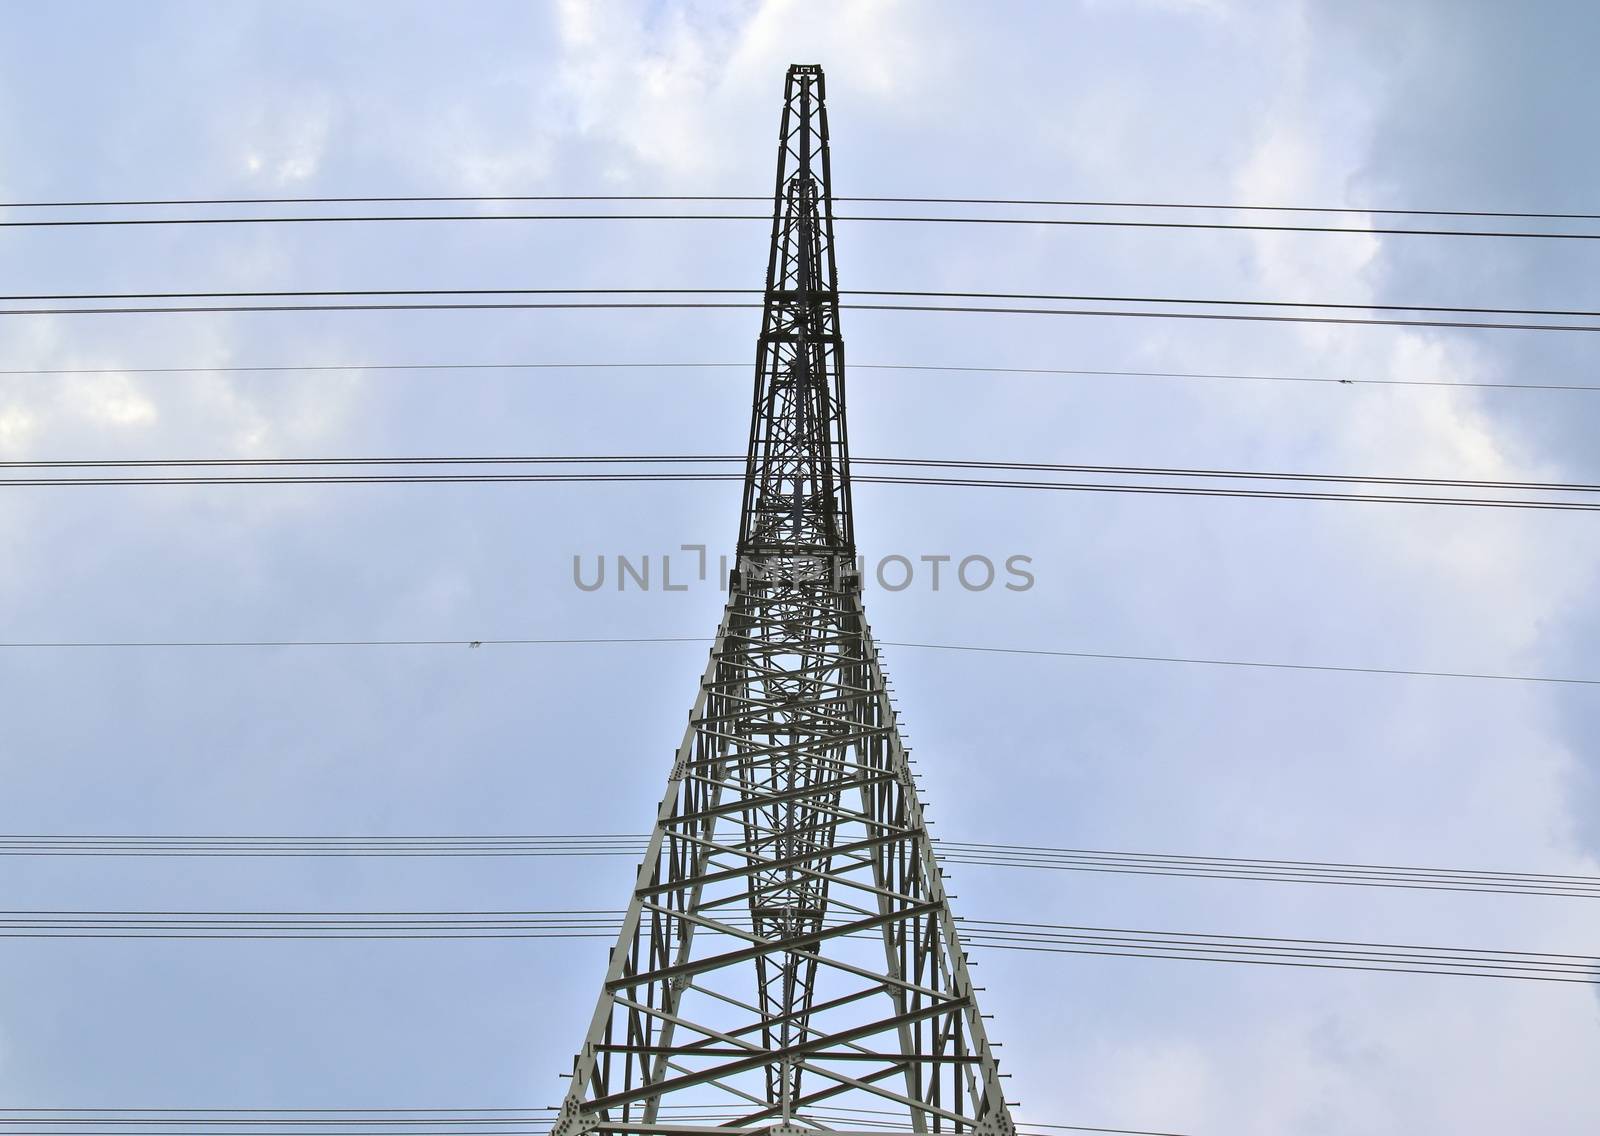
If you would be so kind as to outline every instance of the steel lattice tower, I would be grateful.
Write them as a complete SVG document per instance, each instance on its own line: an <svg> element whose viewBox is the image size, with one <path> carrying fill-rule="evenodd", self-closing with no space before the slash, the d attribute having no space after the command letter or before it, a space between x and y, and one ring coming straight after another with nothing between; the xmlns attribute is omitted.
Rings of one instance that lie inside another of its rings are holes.
<svg viewBox="0 0 1600 1136"><path fill-rule="evenodd" d="M817 65L794 65L787 76L738 553L724 615L553 1136L586 1132L743 1134L763 1131L942 1132L1011 1136L1013 1127L863 608L853 532L823 74Z"/></svg>

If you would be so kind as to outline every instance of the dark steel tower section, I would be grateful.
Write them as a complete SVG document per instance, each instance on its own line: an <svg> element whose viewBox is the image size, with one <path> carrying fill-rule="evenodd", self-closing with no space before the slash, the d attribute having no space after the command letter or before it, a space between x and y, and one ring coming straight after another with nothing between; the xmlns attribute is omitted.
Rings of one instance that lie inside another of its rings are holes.
<svg viewBox="0 0 1600 1136"><path fill-rule="evenodd" d="M840 335L824 78L818 67L791 67L782 114L762 331L758 340L756 378L738 551L741 559L809 557L854 559L854 549L845 422L843 346Z"/></svg>
<svg viewBox="0 0 1600 1136"><path fill-rule="evenodd" d="M670 778L554 1136L585 1132L747 1134L761 1131L938 1132L1009 1136L1014 1132L862 605L853 534L823 76L817 66L794 65L786 76L772 232L736 568L723 620Z"/></svg>

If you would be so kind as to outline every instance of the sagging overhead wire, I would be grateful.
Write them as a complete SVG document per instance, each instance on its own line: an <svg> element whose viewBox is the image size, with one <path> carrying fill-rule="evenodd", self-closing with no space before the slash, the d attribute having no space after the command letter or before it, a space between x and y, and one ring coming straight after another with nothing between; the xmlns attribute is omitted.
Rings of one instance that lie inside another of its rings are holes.
<svg viewBox="0 0 1600 1136"><path fill-rule="evenodd" d="M132 640L128 639L68 640L0 640L0 650L40 649L53 650L193 649L216 650L278 648L481 648L485 647L674 644L714 642L707 636L540 638L297 639L206 639ZM1133 662L1371 676L1408 677L1512 683L1600 686L1600 678L1306 663L1203 657L1102 652L1031 647L1012 647L886 640L877 640L877 646L945 652L961 652L1098 661Z"/></svg>
<svg viewBox="0 0 1600 1136"><path fill-rule="evenodd" d="M167 291L157 292L0 294L0 302L105 301L109 300L346 298L361 297L663 295L720 295L761 297L762 291L754 288L681 288L647 287L596 288L509 288L338 289L249 291ZM1315 309L1600 318L1600 310L1587 309L1513 308L1419 304L1370 303L1022 292L844 289L837 295L929 299L1034 300L1058 302L1138 303L1157 305L1194 305L1235 307Z"/></svg>
<svg viewBox="0 0 1600 1136"><path fill-rule="evenodd" d="M574 310L686 310L709 311L762 309L763 304L753 301L667 301L619 300L529 301L397 302L266 304L207 304L0 308L0 316L170 314L220 314L325 312ZM1199 311L1136 310L1132 309L912 304L847 302L837 305L846 310L922 313L1166 319L1382 327L1414 327L1555 332L1600 332L1600 323L1547 323L1539 322L1385 318Z"/></svg>
<svg viewBox="0 0 1600 1136"><path fill-rule="evenodd" d="M1600 213L1393 208L1354 206L1321 206L1000 197L941 196L835 195L832 201L852 203L937 204L1225 211L1236 212L1328 213L1375 215L1433 216L1565 220L1600 220ZM425 203L430 202L491 203L550 201L640 202L654 201L768 202L771 194L546 194L538 195L396 195L306 196L30 201L0 203L0 209L205 206L289 204Z"/></svg>
<svg viewBox="0 0 1600 1136"><path fill-rule="evenodd" d="M488 474L316 475L252 476L22 478L0 479L0 487L49 487L82 486L111 487L269 485L352 485L454 483L626 483L649 482L741 482L743 478L737 474L659 473L642 474L496 473ZM1482 508L1580 512L1600 511L1600 503L1547 500L1525 500L1236 489L1210 489L1145 485L1122 485L983 479L928 478L863 475L852 478L854 485L872 484L1059 491L1190 497L1269 499L1273 500L1456 506Z"/></svg>
<svg viewBox="0 0 1600 1136"><path fill-rule="evenodd" d="M1576 954L1142 930L1006 921L957 919L964 943L985 949L1420 974L1600 985L1600 957ZM460 911L163 911L17 910L0 912L0 938L50 939L427 940L468 939L611 939L619 932L623 911L596 909L539 909ZM750 915L720 915L719 921L747 933L752 927ZM719 935L716 926L705 926L698 934Z"/></svg>
<svg viewBox="0 0 1600 1136"><path fill-rule="evenodd" d="M1524 229L1427 228L1348 225L1055 217L887 214L833 214L834 221L853 223L1074 227L1149 230L1194 230L1385 236L1412 236L1587 241L1600 240L1600 232ZM218 216L83 218L61 218L0 221L0 229L60 229L64 228L358 223L535 222L648 221L694 222L715 221L771 222L771 214L767 213L695 212L617 212L301 214L266 216Z"/></svg>
<svg viewBox="0 0 1600 1136"><path fill-rule="evenodd" d="M851 465L991 471L1043 472L1127 476L1155 476L1383 485L1568 492L1600 494L1600 483L1238 470L1212 467L1169 467L1018 461L852 456ZM217 468L337 466L532 465L627 465L746 464L746 454L639 454L537 455L349 456L285 458L249 457L243 458L0 460L0 471L24 469Z"/></svg>
<svg viewBox="0 0 1600 1136"><path fill-rule="evenodd" d="M934 839L941 863L1012 869L1086 872L1225 880L1600 899L1600 876L1378 865L1355 863L1149 853ZM221 858L641 858L648 850L645 834L578 834L510 836L237 836L21 835L0 835L0 856L43 857Z"/></svg>
<svg viewBox="0 0 1600 1136"><path fill-rule="evenodd" d="M196 1130L249 1131L273 1136L323 1136L314 1130L319 1126L338 1128L338 1136L356 1132L368 1136L459 1136L461 1127L490 1136L547 1136L561 1110L553 1106L514 1107L225 1108L13 1108L0 1111L0 1136L40 1136L44 1134L17 1130L17 1126L45 1125L53 1136L103 1136L94 1125L123 1126L120 1136L130 1127L160 1126L144 1136L197 1136ZM896 1131L911 1131L907 1111L810 1102L794 1111L796 1116L827 1128L831 1122L869 1121L872 1127ZM1018 1136L1043 1136L1048 1130L1099 1133L1111 1136L1183 1136L1172 1132L1016 1120ZM695 1104L660 1104L657 1109L672 1122L734 1121L749 1113Z"/></svg>
<svg viewBox="0 0 1600 1136"><path fill-rule="evenodd" d="M867 457L853 460L859 467L929 471L933 473L857 473L853 483L1103 493L1452 506L1551 511L1600 511L1600 500L1581 499L1600 493L1600 484L1257 471L1224 469ZM349 485L449 483L599 483L743 481L742 473L716 471L746 462L743 455L495 455L225 459L101 459L0 462L0 488L267 485ZM1208 481L1221 480L1384 487L1575 494L1576 498L1485 497L1407 493L1336 492L1294 487L1242 488L1127 482L1126 477ZM1088 475L1099 481L1040 480L1015 477L953 476L968 473ZM469 472L431 472L441 466L469 467ZM231 472L254 468L286 471L270 473ZM360 473L331 473L326 470L359 467ZM596 472L615 465L628 468L628 472ZM42 475L36 471L72 471ZM396 472L364 472L382 468Z"/></svg>
<svg viewBox="0 0 1600 1136"><path fill-rule="evenodd" d="M1221 372L1192 372L1074 368L851 362L849 371L925 372L947 374L1176 379L1180 380L1261 382L1324 385L1586 392L1600 391L1600 384L1476 381L1441 379L1398 379ZM493 362L292 364L227 366L47 368L0 370L0 376L60 376L126 374L239 374L404 372L547 371L717 370L730 369L748 373L751 362L674 362L626 361L622 362Z"/></svg>
<svg viewBox="0 0 1600 1136"><path fill-rule="evenodd" d="M1089 927L1031 922L973 920L956 918L964 942L996 949L1334 969L1520 979L1600 985L1600 957L1515 951L1501 952L1413 945Z"/></svg>

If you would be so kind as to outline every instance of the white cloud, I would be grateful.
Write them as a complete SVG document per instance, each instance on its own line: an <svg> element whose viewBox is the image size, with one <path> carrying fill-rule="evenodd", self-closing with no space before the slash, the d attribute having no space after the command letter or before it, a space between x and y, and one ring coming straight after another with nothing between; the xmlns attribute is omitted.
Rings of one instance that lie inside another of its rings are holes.
<svg viewBox="0 0 1600 1136"><path fill-rule="evenodd" d="M76 412L96 423L116 428L148 427L154 424L158 416L155 402L126 374L111 374L88 377L78 377L66 387L65 397L68 405Z"/></svg>
<svg viewBox="0 0 1600 1136"><path fill-rule="evenodd" d="M335 121L332 102L324 95L297 92L256 106L245 114L235 142L240 172L250 179L284 189L311 182L318 174L331 142Z"/></svg>
<svg viewBox="0 0 1600 1136"><path fill-rule="evenodd" d="M790 62L823 62L835 83L847 82L852 90L883 103L908 105L914 91L933 74L946 50L944 28L928 21L926 11L899 0L875 0L833 5L776 0L733 6L696 4L658 8L639 3L593 4L567 0L559 6L560 64L551 93L562 101L577 132L617 146L608 174L619 182L638 176L667 176L675 184L708 184L746 162L723 144L727 122L753 105L779 107L781 75Z"/></svg>
<svg viewBox="0 0 1600 1136"><path fill-rule="evenodd" d="M26 406L0 404L0 451L8 453L19 453L27 451L28 442L38 427L38 416Z"/></svg>

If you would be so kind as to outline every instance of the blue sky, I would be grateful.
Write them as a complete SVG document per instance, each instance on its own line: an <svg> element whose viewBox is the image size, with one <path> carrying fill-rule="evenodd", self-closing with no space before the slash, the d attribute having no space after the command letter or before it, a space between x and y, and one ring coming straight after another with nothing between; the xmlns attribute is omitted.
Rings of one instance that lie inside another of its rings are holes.
<svg viewBox="0 0 1600 1136"><path fill-rule="evenodd" d="M1593 7L1584 4L1087 2L1054 4L78 4L17 6L0 47L0 200L393 193L765 192L787 63L827 67L836 192L1594 211ZM937 828L948 837L1132 850L1588 873L1600 871L1595 697L1554 687L887 650ZM619 647L0 653L0 830L13 833L446 834L640 831L652 814L704 659L700 644ZM1030 592L868 591L868 612L882 639L1521 673L1600 675L1600 533L1585 515L861 486L856 529L867 554L1031 555L1038 583ZM16 490L0 499L0 640L709 636L721 606L716 591L584 594L571 585L571 558L732 545L735 485ZM745 370L137 374L115 368L357 362L747 362L758 316L740 311L4 317L0 369L109 368L108 375L0 377L0 456L9 459L517 453L738 452L745 441L749 376ZM1065 1123L1231 1134L1592 1132L1600 1122L1600 1003L1582 987L993 953L980 966L1023 1116ZM516 1106L554 1103L589 1013L605 956L594 943L8 942L0 946L0 1102L7 1106ZM1058 376L951 376L858 369L848 376L856 454L1594 481L1600 395ZM1596 307L1595 250L1551 243L1282 234L840 226L839 273L844 287L1120 293L1395 303ZM10 292L385 287L757 287L766 261L764 225L730 224L291 226L7 232L0 267ZM845 312L851 361L1539 382L1593 381L1589 335ZM1581 901L958 868L961 913L1093 925L1595 953L1600 918ZM6 908L336 909L621 906L627 861L11 861L2 888Z"/></svg>

